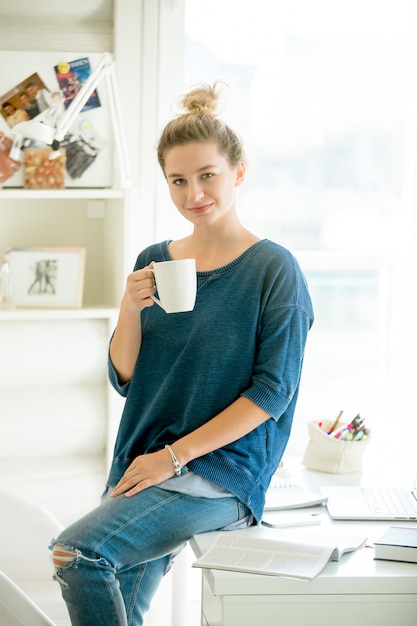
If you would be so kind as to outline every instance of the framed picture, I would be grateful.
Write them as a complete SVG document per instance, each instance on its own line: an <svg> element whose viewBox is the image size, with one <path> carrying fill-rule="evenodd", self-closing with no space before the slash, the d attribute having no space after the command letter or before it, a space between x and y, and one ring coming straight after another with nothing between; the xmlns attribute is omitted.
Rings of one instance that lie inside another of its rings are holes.
<svg viewBox="0 0 417 626"><path fill-rule="evenodd" d="M9 254L9 264L12 277L14 304L18 307L63 308L78 308L82 306L86 248L46 248L13 248Z"/></svg>

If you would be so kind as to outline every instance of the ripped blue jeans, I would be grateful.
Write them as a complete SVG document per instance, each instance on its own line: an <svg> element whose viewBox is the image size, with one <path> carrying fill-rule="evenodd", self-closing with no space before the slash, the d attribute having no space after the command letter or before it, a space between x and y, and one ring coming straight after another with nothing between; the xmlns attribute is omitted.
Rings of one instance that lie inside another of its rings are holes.
<svg viewBox="0 0 417 626"><path fill-rule="evenodd" d="M212 499L192 496L155 487L151 487L129 498L122 495L114 499L107 499L98 507L63 531L51 544L56 580L60 583L62 595L67 605L72 626L142 626L145 612L149 609L151 600L164 574L168 571L172 558L194 534L221 529L247 516L248 509L234 497Z"/></svg>

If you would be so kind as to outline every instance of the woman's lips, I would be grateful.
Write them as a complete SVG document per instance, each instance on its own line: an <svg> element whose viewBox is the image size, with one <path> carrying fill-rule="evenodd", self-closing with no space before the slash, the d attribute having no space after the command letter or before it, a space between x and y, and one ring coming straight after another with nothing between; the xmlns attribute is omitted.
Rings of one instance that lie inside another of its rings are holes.
<svg viewBox="0 0 417 626"><path fill-rule="evenodd" d="M196 215L201 214L206 212L210 209L212 205L210 204L204 204L206 205L201 205L197 207L194 207L188 208L189 211Z"/></svg>

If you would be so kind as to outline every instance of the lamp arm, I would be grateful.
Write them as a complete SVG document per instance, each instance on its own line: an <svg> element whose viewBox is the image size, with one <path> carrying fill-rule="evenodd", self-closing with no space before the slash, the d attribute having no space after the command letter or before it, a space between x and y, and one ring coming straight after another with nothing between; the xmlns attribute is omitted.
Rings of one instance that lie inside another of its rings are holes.
<svg viewBox="0 0 417 626"><path fill-rule="evenodd" d="M115 73L115 64L113 63L105 74L109 99L110 115L113 126L113 134L119 167L121 188L126 188L130 186L131 182L131 173L127 147L126 136L122 119L118 88Z"/></svg>

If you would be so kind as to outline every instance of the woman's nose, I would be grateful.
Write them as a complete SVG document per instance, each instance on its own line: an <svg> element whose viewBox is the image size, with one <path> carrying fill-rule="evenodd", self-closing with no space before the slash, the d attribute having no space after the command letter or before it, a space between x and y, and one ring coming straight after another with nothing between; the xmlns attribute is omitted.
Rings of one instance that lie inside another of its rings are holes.
<svg viewBox="0 0 417 626"><path fill-rule="evenodd" d="M204 197L204 192L200 184L198 183L191 183L189 184L188 193L188 198L189 200L194 202L200 200Z"/></svg>

